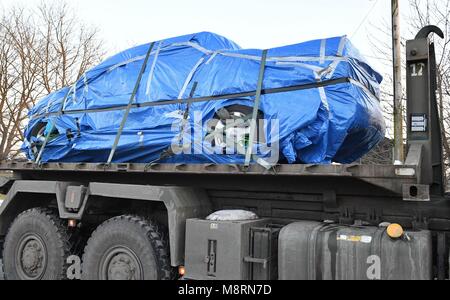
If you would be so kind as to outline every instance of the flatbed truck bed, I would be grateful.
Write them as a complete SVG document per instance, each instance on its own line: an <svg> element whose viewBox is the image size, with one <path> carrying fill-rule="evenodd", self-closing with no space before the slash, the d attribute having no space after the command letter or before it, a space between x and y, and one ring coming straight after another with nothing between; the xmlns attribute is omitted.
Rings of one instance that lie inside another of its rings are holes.
<svg viewBox="0 0 450 300"><path fill-rule="evenodd" d="M308 179L333 178L338 181L345 178L366 183L384 189L386 193L403 195L403 186L418 184L417 173L417 166L369 165L360 165L356 164L346 165L277 165L269 170L259 165L252 165L248 167L240 165L190 164L154 164L150 165L129 163L123 164L69 163L54 163L36 164L32 162L24 162L6 161L0 163L0 171L11 171L23 178L27 178L35 180L49 180L53 178L72 180L79 180L86 177L90 181L102 182L111 180L123 183L135 183L156 181L160 182L159 176L166 184L183 185L192 185L192 181L198 182L199 186L227 185L225 178L233 177L244 181L243 186L247 177L259 177L263 182L275 178L297 177L298 181ZM206 177L202 180L197 180L199 177ZM171 178L167 182L167 177Z"/></svg>

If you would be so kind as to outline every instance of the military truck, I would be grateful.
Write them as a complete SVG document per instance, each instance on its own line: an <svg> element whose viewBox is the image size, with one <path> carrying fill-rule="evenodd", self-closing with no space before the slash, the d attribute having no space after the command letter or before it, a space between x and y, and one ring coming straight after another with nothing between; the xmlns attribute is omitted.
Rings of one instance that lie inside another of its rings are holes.
<svg viewBox="0 0 450 300"><path fill-rule="evenodd" d="M249 167L240 165L152 164L37 163L25 161L5 161L0 163L0 170L11 175L0 179L0 192L7 196L0 209L0 240L6 279L36 280L49 279L113 279L136 280L149 279L232 280L341 279L448 279L449 265L450 197L446 194L441 130L436 95L436 62L434 45L429 36L433 33L443 37L442 31L432 25L419 32L415 39L407 42L407 158L404 164L380 165L277 165L269 170L257 164Z"/></svg>

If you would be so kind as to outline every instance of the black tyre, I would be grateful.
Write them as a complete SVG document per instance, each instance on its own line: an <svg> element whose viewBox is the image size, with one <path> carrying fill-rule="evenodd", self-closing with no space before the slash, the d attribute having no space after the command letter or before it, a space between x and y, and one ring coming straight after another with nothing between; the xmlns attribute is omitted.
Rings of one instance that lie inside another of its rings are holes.
<svg viewBox="0 0 450 300"><path fill-rule="evenodd" d="M5 240L3 255L3 263L5 279L10 280L60 280L67 279L67 267L66 259L71 255L71 247L70 236L62 222L53 211L45 209L36 208L27 211L18 216L11 226Z"/></svg>
<svg viewBox="0 0 450 300"><path fill-rule="evenodd" d="M168 244L164 237L165 236L157 225L153 222L140 217L130 216L120 216L107 221L98 227L89 240L83 256L82 275L82 280L170 280L174 278L174 271L170 264L170 258Z"/></svg>

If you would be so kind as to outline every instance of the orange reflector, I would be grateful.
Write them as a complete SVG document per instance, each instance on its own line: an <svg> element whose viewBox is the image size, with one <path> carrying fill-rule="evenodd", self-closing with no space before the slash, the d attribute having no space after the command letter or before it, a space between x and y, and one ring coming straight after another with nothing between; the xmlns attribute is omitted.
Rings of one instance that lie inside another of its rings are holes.
<svg viewBox="0 0 450 300"><path fill-rule="evenodd" d="M184 276L186 272L185 267L184 266L180 266L179 269L179 274L180 276Z"/></svg>
<svg viewBox="0 0 450 300"><path fill-rule="evenodd" d="M401 225L397 224L392 224L388 226L387 231L388 236L394 239L396 239L401 238L404 234L404 230Z"/></svg>
<svg viewBox="0 0 450 300"><path fill-rule="evenodd" d="M75 228L77 225L77 221L75 220L69 220L68 225L70 228Z"/></svg>

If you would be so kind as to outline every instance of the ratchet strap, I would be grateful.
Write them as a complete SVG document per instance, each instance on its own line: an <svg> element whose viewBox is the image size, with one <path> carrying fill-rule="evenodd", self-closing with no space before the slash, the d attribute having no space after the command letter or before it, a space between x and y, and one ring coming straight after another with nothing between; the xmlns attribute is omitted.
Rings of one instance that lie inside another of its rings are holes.
<svg viewBox="0 0 450 300"><path fill-rule="evenodd" d="M107 165L111 164L113 159L122 135L125 126L127 121L135 99L137 93L139 89L141 81L150 57L153 49L155 45L154 41L150 46L141 69L137 80L132 94L130 98L129 103L127 107L122 121L114 143L108 159Z"/></svg>
<svg viewBox="0 0 450 300"><path fill-rule="evenodd" d="M187 102L187 106L185 111L183 117L181 125L180 133L177 139L178 145L176 146L179 146L182 142L184 133L189 120L190 108L192 104L193 103ZM168 159L176 155L173 150L172 147L167 148L169 149L164 150L161 154L159 158L149 163L148 162L146 166L145 167L146 172L152 165L158 163L158 162L163 160ZM190 95L191 99L193 97L198 86L198 82L194 82Z"/></svg>
<svg viewBox="0 0 450 300"><path fill-rule="evenodd" d="M263 88L264 77L265 73L266 65L267 60L268 50L264 50L262 56L259 75L254 105L253 109L253 113L251 123L250 132L249 143L246 154L245 162L245 166L247 169L250 165L252 159L252 155L254 143L254 140L257 135L257 122L258 122L257 118L259 110L261 97Z"/></svg>

